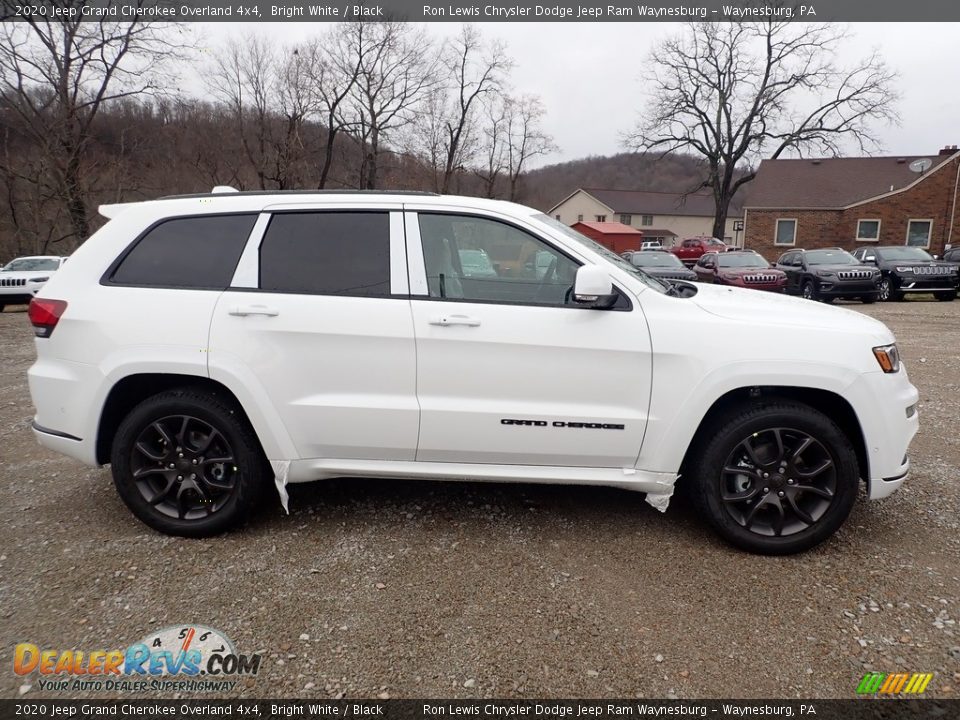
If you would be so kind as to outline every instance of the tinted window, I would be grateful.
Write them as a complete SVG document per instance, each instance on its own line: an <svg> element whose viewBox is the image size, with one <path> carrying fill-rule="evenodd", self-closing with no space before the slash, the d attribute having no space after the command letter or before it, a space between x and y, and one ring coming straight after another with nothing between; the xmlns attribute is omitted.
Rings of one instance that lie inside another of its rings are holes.
<svg viewBox="0 0 960 720"><path fill-rule="evenodd" d="M173 219L165 221L149 230L123 259L110 278L114 283L144 286L205 289L224 289L229 286L241 253L256 220L256 214L241 215L199 216Z"/></svg>
<svg viewBox="0 0 960 720"><path fill-rule="evenodd" d="M271 220L260 248L260 288L267 291L370 297L390 296L389 245L389 214L385 212L304 212L276 214Z"/></svg>
<svg viewBox="0 0 960 720"><path fill-rule="evenodd" d="M564 305L568 300L568 291L573 284L577 266L572 260L532 235L513 226L484 218L446 214L421 214L419 218L422 245L430 297L481 302L511 302L519 304ZM465 259L482 255L489 259L491 272L477 273L474 266L464 264Z"/></svg>
<svg viewBox="0 0 960 720"><path fill-rule="evenodd" d="M770 265L763 257L756 253L746 252L740 252L738 253L726 253L718 256L718 265L721 267L759 267L766 268Z"/></svg>

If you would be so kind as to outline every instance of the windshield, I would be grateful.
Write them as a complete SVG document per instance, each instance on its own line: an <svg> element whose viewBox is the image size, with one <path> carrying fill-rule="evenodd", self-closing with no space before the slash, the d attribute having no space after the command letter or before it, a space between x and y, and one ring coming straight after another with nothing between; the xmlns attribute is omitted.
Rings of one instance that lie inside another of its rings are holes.
<svg viewBox="0 0 960 720"><path fill-rule="evenodd" d="M1 269L0 272L44 271L50 271L57 270L59 266L59 260L55 258L20 258L12 261Z"/></svg>
<svg viewBox="0 0 960 720"><path fill-rule="evenodd" d="M836 249L830 250L819 250L807 251L804 256L809 265L855 265L860 262L852 255L844 250Z"/></svg>
<svg viewBox="0 0 960 720"><path fill-rule="evenodd" d="M683 267L682 262L672 253L660 251L641 251L633 254L630 258L630 262L634 265L640 267L668 267L670 268Z"/></svg>
<svg viewBox="0 0 960 720"><path fill-rule="evenodd" d="M886 260L911 260L928 262L933 260L932 256L924 250L920 248L906 247L896 247L884 248L882 251L882 257Z"/></svg>
<svg viewBox="0 0 960 720"><path fill-rule="evenodd" d="M600 244L576 231L554 218L538 212L534 217L545 224L561 232L567 237L595 252L612 264L632 275L649 287L664 294L670 294L673 290L673 286L650 275Z"/></svg>
<svg viewBox="0 0 960 720"><path fill-rule="evenodd" d="M755 253L724 253L717 256L718 266L722 268L757 267L768 268L769 264L763 257Z"/></svg>

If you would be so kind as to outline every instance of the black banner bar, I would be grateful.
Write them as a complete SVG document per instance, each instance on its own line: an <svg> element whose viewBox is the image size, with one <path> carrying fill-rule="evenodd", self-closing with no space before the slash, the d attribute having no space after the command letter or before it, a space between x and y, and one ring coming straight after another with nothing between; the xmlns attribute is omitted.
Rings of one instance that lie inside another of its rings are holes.
<svg viewBox="0 0 960 720"><path fill-rule="evenodd" d="M79 720L102 718L155 720L161 718L225 718L229 720L256 720L300 718L306 720L328 720L332 718L379 718L415 720L482 718L486 720L585 720L619 718L647 719L658 718L710 718L715 720L794 718L813 720L925 720L929 718L960 718L960 700L909 700L864 698L857 700L694 700L687 701L635 700L380 700L243 700L67 700L45 699L0 700L0 718L72 718Z"/></svg>
<svg viewBox="0 0 960 720"><path fill-rule="evenodd" d="M379 0L269 0L0 0L0 16L5 20L53 20L62 19L130 21L136 19L184 22L265 22L308 21L337 22L360 20L394 19L421 22L670 22L694 20L739 21L776 19L805 22L845 21L926 22L960 21L960 3L942 0L803 0L797 3L778 0L672 0L601 2L586 0L580 2L513 0Z"/></svg>

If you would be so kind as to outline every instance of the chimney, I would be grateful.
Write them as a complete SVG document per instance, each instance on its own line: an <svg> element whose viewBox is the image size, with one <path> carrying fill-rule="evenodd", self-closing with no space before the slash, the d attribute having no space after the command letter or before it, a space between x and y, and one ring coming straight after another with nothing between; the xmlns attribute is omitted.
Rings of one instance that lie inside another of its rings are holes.
<svg viewBox="0 0 960 720"><path fill-rule="evenodd" d="M944 147L939 151L939 156L947 156L955 154L958 150L957 145L948 145Z"/></svg>

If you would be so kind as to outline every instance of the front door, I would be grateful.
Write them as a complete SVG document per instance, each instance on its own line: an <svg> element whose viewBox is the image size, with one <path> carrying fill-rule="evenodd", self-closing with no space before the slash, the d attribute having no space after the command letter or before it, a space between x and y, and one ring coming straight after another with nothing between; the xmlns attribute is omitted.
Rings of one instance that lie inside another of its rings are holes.
<svg viewBox="0 0 960 720"><path fill-rule="evenodd" d="M417 395L421 409L417 461L596 467L634 467L647 421L651 375L651 348L646 323L635 298L629 300L626 291L615 309L593 310L573 305L570 296L578 262L531 231L494 217L463 213L405 213L410 268L411 302L417 348Z"/></svg>

